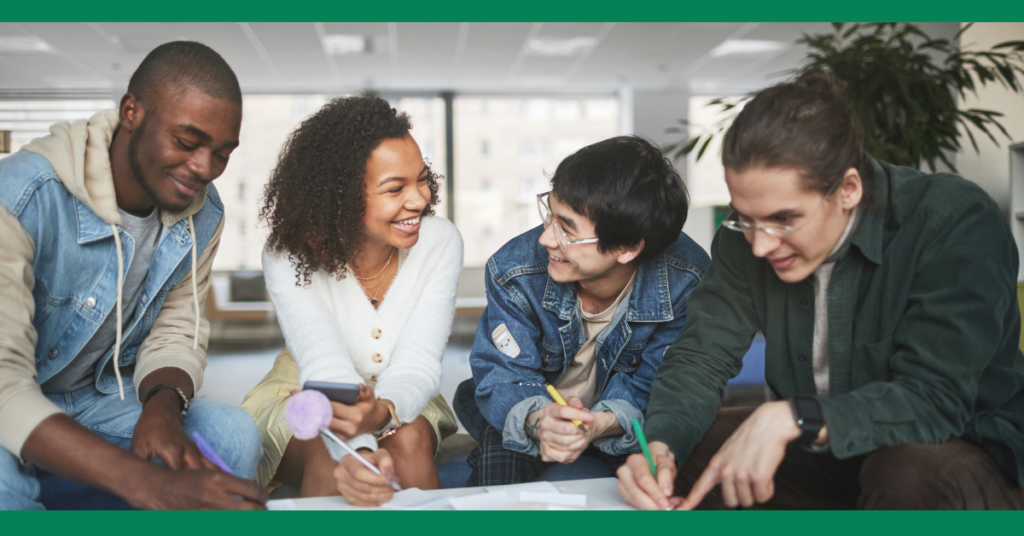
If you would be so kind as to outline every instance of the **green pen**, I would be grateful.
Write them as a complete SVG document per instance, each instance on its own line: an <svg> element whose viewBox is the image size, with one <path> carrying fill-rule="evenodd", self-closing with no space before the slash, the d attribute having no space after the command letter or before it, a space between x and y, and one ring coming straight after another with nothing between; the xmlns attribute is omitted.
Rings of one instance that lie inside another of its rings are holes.
<svg viewBox="0 0 1024 536"><path fill-rule="evenodd" d="M645 456L650 465L652 476L657 477L656 468L649 451L647 443L640 424L637 419L633 419L632 423L642 449Z"/></svg>

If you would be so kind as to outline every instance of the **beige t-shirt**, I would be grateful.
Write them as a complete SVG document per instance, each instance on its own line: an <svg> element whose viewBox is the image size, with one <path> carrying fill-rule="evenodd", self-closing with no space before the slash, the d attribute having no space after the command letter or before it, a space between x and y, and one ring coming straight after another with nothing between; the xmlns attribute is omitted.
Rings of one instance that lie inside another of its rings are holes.
<svg viewBox="0 0 1024 536"><path fill-rule="evenodd" d="M577 305L581 312L583 328L586 335L586 340L569 365L566 374L555 386L565 399L574 396L580 397L585 408L591 408L599 398L596 361L597 339L601 332L608 326L618 307L630 293L634 283L635 272L613 303L603 311L593 314L589 314L584 311L577 297Z"/></svg>

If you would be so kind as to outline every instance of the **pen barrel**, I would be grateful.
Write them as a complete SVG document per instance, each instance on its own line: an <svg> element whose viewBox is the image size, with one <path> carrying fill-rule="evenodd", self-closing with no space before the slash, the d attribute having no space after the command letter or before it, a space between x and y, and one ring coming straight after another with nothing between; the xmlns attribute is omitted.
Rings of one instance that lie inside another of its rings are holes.
<svg viewBox="0 0 1024 536"><path fill-rule="evenodd" d="M361 463L376 474L383 476L382 472L378 468L374 466L354 449L335 435L335 434L328 429L325 429L320 432L332 440L344 449ZM390 486L396 491L402 491L402 489L396 482L392 481Z"/></svg>

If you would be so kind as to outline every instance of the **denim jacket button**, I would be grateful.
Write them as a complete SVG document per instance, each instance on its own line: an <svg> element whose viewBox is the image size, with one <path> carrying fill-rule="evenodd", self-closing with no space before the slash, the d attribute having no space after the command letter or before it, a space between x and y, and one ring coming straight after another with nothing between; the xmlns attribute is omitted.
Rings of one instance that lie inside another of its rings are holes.
<svg viewBox="0 0 1024 536"><path fill-rule="evenodd" d="M633 356L630 362L630 366L636 366L638 363L637 357Z"/></svg>
<svg viewBox="0 0 1024 536"><path fill-rule="evenodd" d="M48 353L48 358L51 359L55 359L58 355L58 350L55 348L51 348Z"/></svg>
<svg viewBox="0 0 1024 536"><path fill-rule="evenodd" d="M96 300L95 298L90 296L85 300L85 304L84 304L86 308L90 309L94 308L96 304Z"/></svg>

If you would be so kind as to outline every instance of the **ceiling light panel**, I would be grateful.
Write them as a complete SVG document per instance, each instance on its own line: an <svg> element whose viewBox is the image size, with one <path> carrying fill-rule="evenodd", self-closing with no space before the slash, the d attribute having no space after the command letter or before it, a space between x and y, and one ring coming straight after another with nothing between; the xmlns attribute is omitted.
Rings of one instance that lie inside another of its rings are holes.
<svg viewBox="0 0 1024 536"><path fill-rule="evenodd" d="M52 52L53 48L50 44L35 36L0 36L0 52Z"/></svg>
<svg viewBox="0 0 1024 536"><path fill-rule="evenodd" d="M752 55L778 51L789 47L788 43L782 41L756 40L727 39L710 51L711 57L719 57L731 55Z"/></svg>
<svg viewBox="0 0 1024 536"><path fill-rule="evenodd" d="M570 38L556 38L544 37L531 39L527 45L527 52L534 55L563 57L576 56L590 49L596 45L596 38L581 36Z"/></svg>

